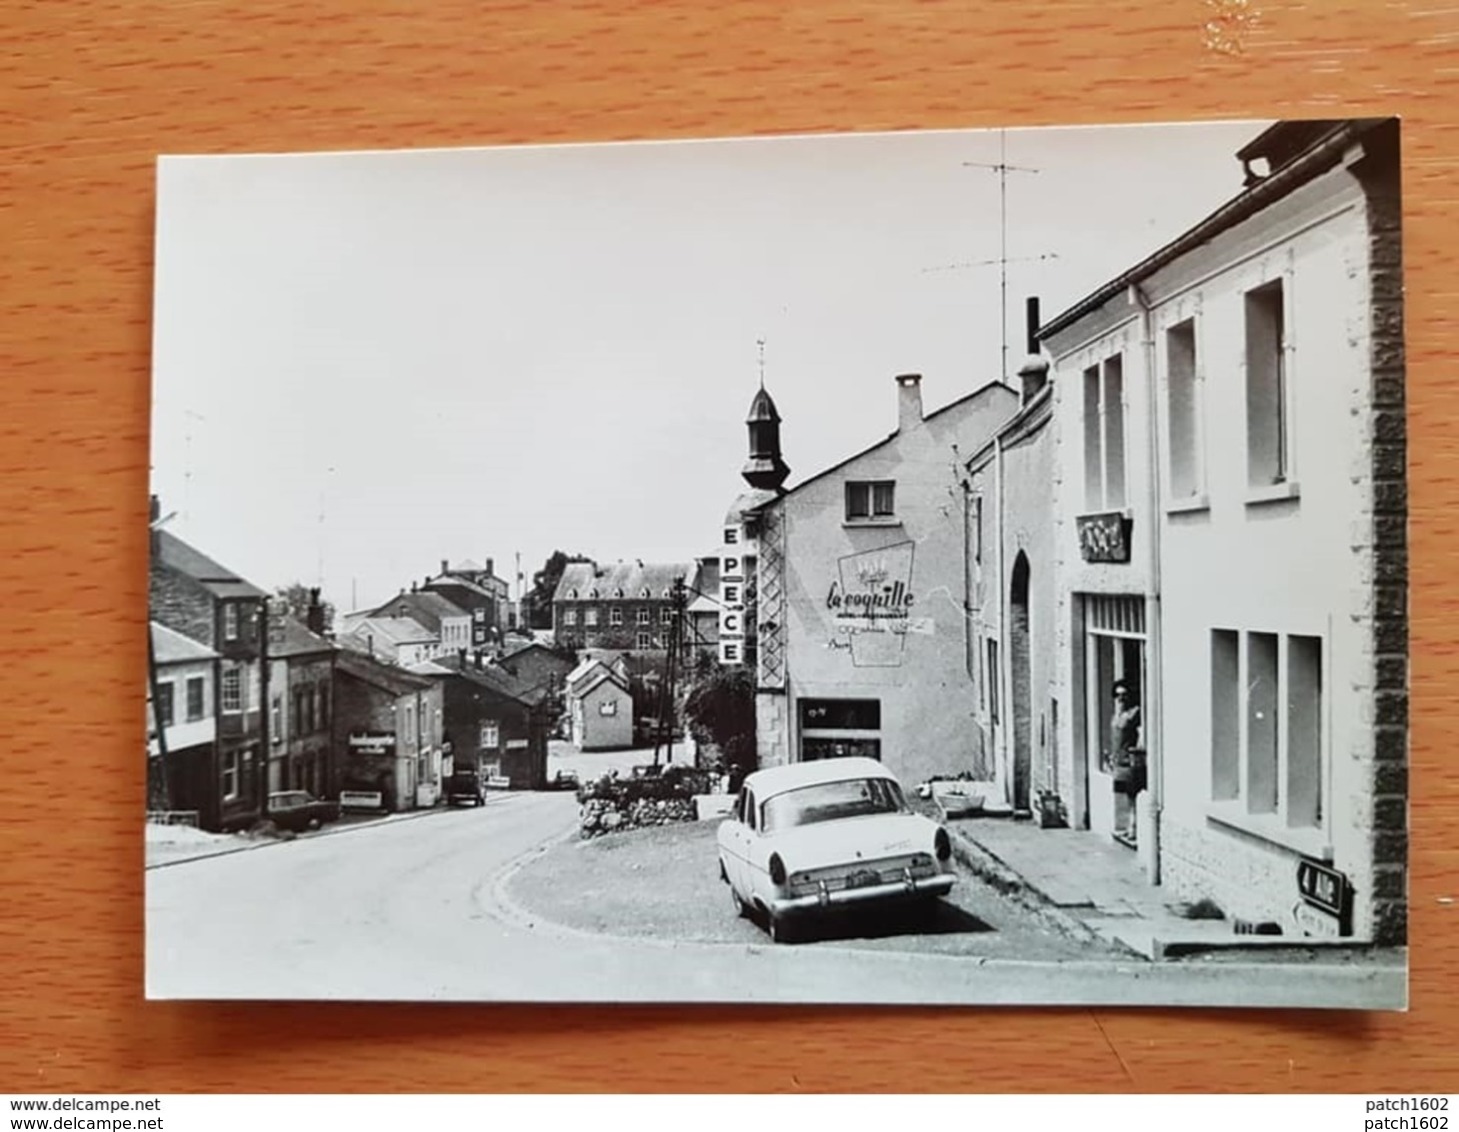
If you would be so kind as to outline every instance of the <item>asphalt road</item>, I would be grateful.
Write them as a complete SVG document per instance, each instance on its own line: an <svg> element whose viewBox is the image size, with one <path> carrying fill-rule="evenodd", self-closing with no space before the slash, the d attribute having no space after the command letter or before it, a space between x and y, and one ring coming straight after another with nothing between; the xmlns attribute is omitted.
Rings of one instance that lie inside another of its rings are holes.
<svg viewBox="0 0 1459 1132"><path fill-rule="evenodd" d="M1341 999L1353 1005L1392 996L1389 971L1223 964L1204 967L1111 959L1055 961L921 950L908 944L840 937L798 947L773 946L747 924L734 927L745 934L720 942L659 934L634 939L548 920L513 888L575 829L576 803L571 793L495 795L485 806L368 826L147 870L146 987L150 998L561 1001L864 1002L1241 1004L1250 1001L1315 1006Z"/></svg>

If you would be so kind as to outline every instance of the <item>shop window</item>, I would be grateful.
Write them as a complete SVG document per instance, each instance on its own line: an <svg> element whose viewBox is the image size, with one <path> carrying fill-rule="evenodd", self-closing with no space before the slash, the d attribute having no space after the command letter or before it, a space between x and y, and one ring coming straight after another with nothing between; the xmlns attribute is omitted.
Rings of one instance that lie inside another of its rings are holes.
<svg viewBox="0 0 1459 1132"><path fill-rule="evenodd" d="M1253 487L1265 487L1286 482L1290 476L1290 460L1284 291L1282 281L1278 280L1248 292L1245 297L1246 403L1249 484Z"/></svg>
<svg viewBox="0 0 1459 1132"><path fill-rule="evenodd" d="M1233 800L1240 794L1240 751L1239 634L1229 630L1213 630L1211 645L1211 678L1212 794L1214 800Z"/></svg>
<svg viewBox="0 0 1459 1132"><path fill-rule="evenodd" d="M1318 827L1323 816L1321 751L1322 747L1322 642L1320 638L1308 636L1290 636L1287 640L1287 800L1287 824L1291 827Z"/></svg>
<svg viewBox="0 0 1459 1132"><path fill-rule="evenodd" d="M1232 813L1268 822L1262 829L1312 830L1324 823L1323 641L1321 637L1219 629L1212 632L1211 713L1212 801L1230 805L1226 813L1212 811L1219 817Z"/></svg>
<svg viewBox="0 0 1459 1132"><path fill-rule="evenodd" d="M845 516L847 521L884 520L893 518L895 514L895 481L848 481L845 486Z"/></svg>
<svg viewBox="0 0 1459 1132"><path fill-rule="evenodd" d="M1273 813L1277 808L1278 762L1278 652L1276 635L1269 633L1249 633L1247 640L1247 734L1246 795L1248 813Z"/></svg>
<svg viewBox="0 0 1459 1132"><path fill-rule="evenodd" d="M1199 401L1199 389L1196 362L1196 344L1195 321L1191 319L1168 329L1165 336L1167 372L1167 414L1169 426L1170 495L1175 500L1190 499L1201 492Z"/></svg>

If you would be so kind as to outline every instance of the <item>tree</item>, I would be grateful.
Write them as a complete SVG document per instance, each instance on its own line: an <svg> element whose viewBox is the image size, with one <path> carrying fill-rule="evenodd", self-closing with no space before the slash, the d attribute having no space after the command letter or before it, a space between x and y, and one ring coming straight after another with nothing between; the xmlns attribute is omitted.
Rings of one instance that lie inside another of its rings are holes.
<svg viewBox="0 0 1459 1132"><path fill-rule="evenodd" d="M301 583L295 583L277 588L275 596L285 607L288 615L301 624L308 626L308 613L312 598L318 591ZM322 609L323 619L322 626L325 633L332 632L336 610L333 604L321 598L319 602Z"/></svg>
<svg viewBox="0 0 1459 1132"><path fill-rule="evenodd" d="M747 666L723 667L716 666L708 671L700 670L685 700L684 713L697 735L707 739L717 747L732 777L738 779L754 768L756 763L755 692L754 675Z"/></svg>
<svg viewBox="0 0 1459 1132"><path fill-rule="evenodd" d="M533 574L532 587L522 601L527 607L526 616L528 625L535 629L552 629L552 600L566 566L572 563L592 562L591 558L578 554L569 555L559 549L553 551L540 570Z"/></svg>

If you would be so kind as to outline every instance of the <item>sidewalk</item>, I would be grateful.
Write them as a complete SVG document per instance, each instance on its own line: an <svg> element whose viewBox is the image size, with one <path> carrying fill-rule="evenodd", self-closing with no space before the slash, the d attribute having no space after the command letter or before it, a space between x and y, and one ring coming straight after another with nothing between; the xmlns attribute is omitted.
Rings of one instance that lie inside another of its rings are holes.
<svg viewBox="0 0 1459 1132"><path fill-rule="evenodd" d="M1237 934L1232 921L1189 919L1172 910L1177 901L1168 890L1149 884L1134 852L1089 831L1039 828L1035 822L999 817L970 817L947 820L946 827L962 845L972 867L1001 888L1018 883L1036 895L1064 919L1102 939L1156 961L1199 953L1239 949L1247 952L1298 949L1332 952L1366 947L1353 941Z"/></svg>

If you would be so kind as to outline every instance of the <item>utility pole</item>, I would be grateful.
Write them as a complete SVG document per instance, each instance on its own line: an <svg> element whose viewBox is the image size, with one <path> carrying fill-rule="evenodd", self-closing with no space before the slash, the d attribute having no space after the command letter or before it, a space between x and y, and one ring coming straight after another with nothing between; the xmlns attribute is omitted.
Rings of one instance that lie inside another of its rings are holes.
<svg viewBox="0 0 1459 1132"><path fill-rule="evenodd" d="M660 741L667 743L666 763L672 763L675 705L675 692L677 669L680 659L680 643L686 599L686 589L683 577L677 577L674 582L671 593L671 624L667 650L665 679L661 694L656 743L655 742L654 765L659 766Z"/></svg>

